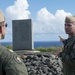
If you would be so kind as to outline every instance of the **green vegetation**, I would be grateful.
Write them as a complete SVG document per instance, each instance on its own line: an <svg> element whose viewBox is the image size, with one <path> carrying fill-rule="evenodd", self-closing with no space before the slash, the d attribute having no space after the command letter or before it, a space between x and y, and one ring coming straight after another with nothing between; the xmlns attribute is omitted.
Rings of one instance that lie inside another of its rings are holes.
<svg viewBox="0 0 75 75"><path fill-rule="evenodd" d="M6 46L6 48L11 49L13 49L12 45L8 45L10 46Z"/></svg>
<svg viewBox="0 0 75 75"><path fill-rule="evenodd" d="M52 52L53 51L60 50L64 47L58 47L52 46L50 47L45 47L47 48L42 47L36 48L36 50L43 51L47 51Z"/></svg>
<svg viewBox="0 0 75 75"><path fill-rule="evenodd" d="M49 52L47 51L52 52L59 50L60 50L64 47L61 46L61 47L50 46L52 47L39 47L34 49L42 52L46 51ZM12 45L8 46L5 46L9 49L13 49Z"/></svg>

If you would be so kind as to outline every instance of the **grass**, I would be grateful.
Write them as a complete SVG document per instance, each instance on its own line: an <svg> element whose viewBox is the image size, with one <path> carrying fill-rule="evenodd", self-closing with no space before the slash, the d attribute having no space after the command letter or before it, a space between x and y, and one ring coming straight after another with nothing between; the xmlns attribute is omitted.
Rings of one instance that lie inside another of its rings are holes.
<svg viewBox="0 0 75 75"><path fill-rule="evenodd" d="M49 52L47 51L52 52L59 50L60 50L64 47L60 46L62 47L51 46L49 47L39 47L34 49L42 52L44 52L42 51L46 52L44 51ZM8 46L5 46L9 49L13 49L12 45Z"/></svg>
<svg viewBox="0 0 75 75"><path fill-rule="evenodd" d="M52 46L50 47L43 48L45 47L40 47L36 48L36 50L43 51L49 51L50 52L62 49L62 47L58 47Z"/></svg>
<svg viewBox="0 0 75 75"><path fill-rule="evenodd" d="M13 49L12 45L8 45L10 46L6 46L6 48L11 49Z"/></svg>

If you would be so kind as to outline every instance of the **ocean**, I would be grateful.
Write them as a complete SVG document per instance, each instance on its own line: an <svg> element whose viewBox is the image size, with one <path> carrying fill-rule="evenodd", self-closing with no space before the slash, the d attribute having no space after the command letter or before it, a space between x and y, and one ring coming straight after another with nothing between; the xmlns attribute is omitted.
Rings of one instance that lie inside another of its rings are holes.
<svg viewBox="0 0 75 75"><path fill-rule="evenodd" d="M40 41L36 42L35 40L34 44L34 48L42 47L46 47L55 46L59 47L60 46L64 46L62 45L64 44L59 41ZM1 42L1 45L5 46L12 45L12 42Z"/></svg>

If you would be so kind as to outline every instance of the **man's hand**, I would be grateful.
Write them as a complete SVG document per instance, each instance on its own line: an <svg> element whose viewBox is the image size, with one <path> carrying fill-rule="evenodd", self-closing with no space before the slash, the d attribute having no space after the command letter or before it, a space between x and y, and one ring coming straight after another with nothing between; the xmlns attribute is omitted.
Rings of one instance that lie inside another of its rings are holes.
<svg viewBox="0 0 75 75"><path fill-rule="evenodd" d="M63 42L65 39L60 36L59 37L61 42Z"/></svg>

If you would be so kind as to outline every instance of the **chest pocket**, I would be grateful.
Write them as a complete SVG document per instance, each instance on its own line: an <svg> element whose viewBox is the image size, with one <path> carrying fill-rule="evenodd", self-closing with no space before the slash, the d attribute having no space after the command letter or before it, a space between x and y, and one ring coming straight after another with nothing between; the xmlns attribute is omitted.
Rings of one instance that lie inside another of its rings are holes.
<svg viewBox="0 0 75 75"><path fill-rule="evenodd" d="M73 46L75 42L75 40L71 42L66 43L68 42L65 43L64 48L64 52L65 52L70 55L71 53L72 51L73 53Z"/></svg>

